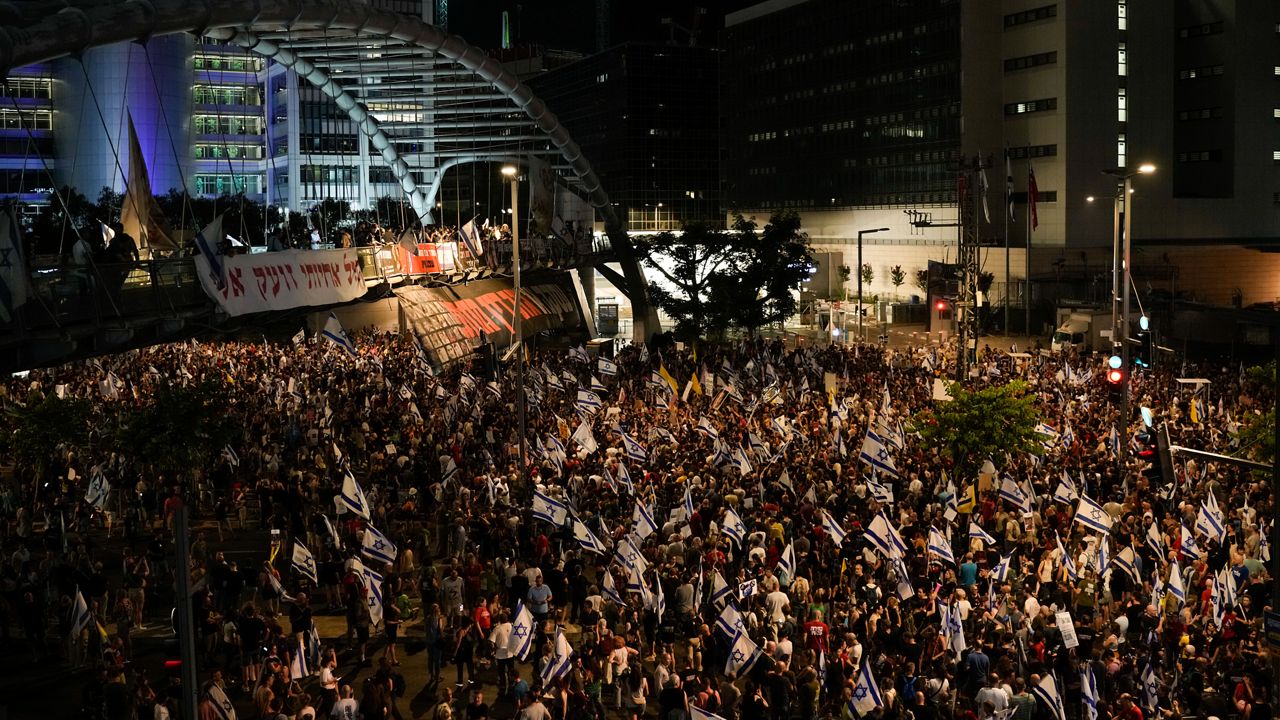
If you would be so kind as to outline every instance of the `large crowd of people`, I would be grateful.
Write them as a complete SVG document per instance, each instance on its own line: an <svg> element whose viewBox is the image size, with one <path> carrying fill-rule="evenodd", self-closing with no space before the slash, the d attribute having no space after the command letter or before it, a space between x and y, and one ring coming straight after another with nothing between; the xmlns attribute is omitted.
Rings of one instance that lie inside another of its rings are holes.
<svg viewBox="0 0 1280 720"><path fill-rule="evenodd" d="M500 704L519 718L907 718L1140 720L1152 717L1271 718L1271 657L1261 625L1273 591L1267 542L1276 505L1267 481L1231 464L1176 460L1168 483L1137 452L1145 407L1178 445L1232 453L1240 426L1275 403L1270 387L1229 366L1165 366L1133 374L1133 416L1124 423L1094 360L1073 355L982 353L969 383L979 387L1022 379L1040 414L1044 451L991 457L977 477L966 477L914 431L913 420L935 403L935 380L953 364L945 348L799 347L765 339L690 347L625 345L611 361L564 349L529 352L522 468L516 385L509 369L436 372L404 337L357 333L354 357L326 343L180 343L31 373L0 386L5 406L34 405L51 396L90 399L94 424L108 422L119 407L146 404L160 384L227 383L236 436L183 478L158 476L147 459L94 438L17 468L0 490L5 540L0 630L37 660L51 653L94 674L85 701L95 717L165 717L182 688L130 669L131 632L168 614L173 576L172 519L185 503L203 523L192 539L191 566L201 665L201 717L218 718L225 698L247 718L407 718L405 663L425 663L433 720L489 717ZM218 550L224 533L280 531L266 563L242 568ZM315 618L329 611L346 617L345 637L318 637Z"/></svg>

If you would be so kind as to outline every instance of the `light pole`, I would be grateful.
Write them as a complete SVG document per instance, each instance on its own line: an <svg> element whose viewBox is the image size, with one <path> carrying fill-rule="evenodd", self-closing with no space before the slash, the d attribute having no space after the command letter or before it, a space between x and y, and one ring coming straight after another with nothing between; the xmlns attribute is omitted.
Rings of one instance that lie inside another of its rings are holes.
<svg viewBox="0 0 1280 720"><path fill-rule="evenodd" d="M523 483L527 468L526 417L525 408L524 351L523 344L521 298L521 265L518 215L519 211L518 195L519 187L518 169L513 165L504 165L501 170L503 176L510 178L512 198L512 250L514 295L513 302L513 344L518 343L516 363L518 393L516 401L519 438L519 458L521 483Z"/></svg>
<svg viewBox="0 0 1280 720"><path fill-rule="evenodd" d="M864 235L889 231L886 226L881 228L867 229L857 231L857 237L858 241L857 245L858 251L856 274L858 285L858 319L859 341L865 343L865 337L863 333L863 259L862 252Z"/></svg>
<svg viewBox="0 0 1280 720"><path fill-rule="evenodd" d="M1120 226L1120 202L1116 202L1115 213L1113 265L1112 331L1113 353L1116 342L1120 344L1122 366L1120 420L1122 433L1127 436L1129 427L1130 385L1130 351L1128 334L1130 329L1132 195L1132 178L1138 175L1155 173L1156 168L1153 164L1145 163L1138 167L1136 172L1124 173L1119 170L1108 170L1103 173L1122 181L1121 194L1124 203L1123 222L1123 233ZM1121 441L1118 454L1120 469L1123 475L1126 459L1127 444ZM1122 298L1122 311L1118 326L1116 320L1116 301Z"/></svg>

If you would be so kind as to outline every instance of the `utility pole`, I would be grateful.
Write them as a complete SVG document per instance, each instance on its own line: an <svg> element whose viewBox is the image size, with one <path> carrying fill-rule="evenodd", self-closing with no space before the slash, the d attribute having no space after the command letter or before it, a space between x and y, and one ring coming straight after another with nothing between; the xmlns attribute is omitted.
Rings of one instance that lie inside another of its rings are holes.
<svg viewBox="0 0 1280 720"><path fill-rule="evenodd" d="M176 598L181 671L182 695L179 702L183 718L198 718L196 662L197 658L190 578L189 510L184 500L175 513L174 528L176 562L175 567L177 600Z"/></svg>

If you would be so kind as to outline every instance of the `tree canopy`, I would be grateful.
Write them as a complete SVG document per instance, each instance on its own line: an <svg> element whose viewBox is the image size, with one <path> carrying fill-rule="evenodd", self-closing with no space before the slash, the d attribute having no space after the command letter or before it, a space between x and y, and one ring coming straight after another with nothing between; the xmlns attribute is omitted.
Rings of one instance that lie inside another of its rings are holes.
<svg viewBox="0 0 1280 720"><path fill-rule="evenodd" d="M937 403L933 409L919 415L913 420L912 429L920 434L927 444L938 448L952 463L956 475L961 478L973 478L985 460L998 458L1007 453L1025 452L1038 454L1043 451L1040 438L1035 429L1040 420L1032 395L1020 380L970 391L958 383L948 383L948 391L953 400Z"/></svg>
<svg viewBox="0 0 1280 720"><path fill-rule="evenodd" d="M793 293L809 275L813 262L806 237L800 230L800 217L793 211L776 212L761 230L755 220L736 215L730 231L713 230L704 225L691 224L679 235L669 232L640 238L636 243L645 265L665 282L650 282L649 293L654 303L676 321L675 335L688 339L718 334L732 326L752 333L766 325L782 321L796 312L797 302Z"/></svg>

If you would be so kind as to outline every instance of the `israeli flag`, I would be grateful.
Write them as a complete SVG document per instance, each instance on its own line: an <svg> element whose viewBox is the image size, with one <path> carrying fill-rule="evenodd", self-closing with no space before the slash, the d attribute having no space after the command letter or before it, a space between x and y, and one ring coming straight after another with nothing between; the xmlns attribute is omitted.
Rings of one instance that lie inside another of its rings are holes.
<svg viewBox="0 0 1280 720"><path fill-rule="evenodd" d="M229 443L223 446L222 456L227 459L229 464L234 467L238 467L240 463L239 456Z"/></svg>
<svg viewBox="0 0 1280 720"><path fill-rule="evenodd" d="M101 472L95 472L92 477L88 486L85 498L87 502L99 510L103 509L107 498L110 492L111 487Z"/></svg>
<svg viewBox="0 0 1280 720"><path fill-rule="evenodd" d="M637 569L642 573L648 569L649 563L641 551L635 540L635 536L628 534L618 543L617 550L617 554L619 562L626 567L632 569Z"/></svg>
<svg viewBox="0 0 1280 720"><path fill-rule="evenodd" d="M207 694L215 711L221 720L239 720L233 704L226 695L222 688L211 682L208 686Z"/></svg>
<svg viewBox="0 0 1280 720"><path fill-rule="evenodd" d="M601 374L609 376L616 376L618 373L618 366L610 360L600 356L597 361L597 368Z"/></svg>
<svg viewBox="0 0 1280 720"><path fill-rule="evenodd" d="M345 332L335 314L331 313L325 324L321 332L321 337L338 346L352 356L356 356L356 350L354 345Z"/></svg>
<svg viewBox="0 0 1280 720"><path fill-rule="evenodd" d="M1193 534L1182 524L1181 529L1180 553L1192 560L1199 560L1203 558L1203 554L1196 543Z"/></svg>
<svg viewBox="0 0 1280 720"><path fill-rule="evenodd" d="M734 451L733 459L733 463L743 476L750 474L754 469L743 449L740 447Z"/></svg>
<svg viewBox="0 0 1280 720"><path fill-rule="evenodd" d="M623 606L628 605L618 592L611 572L606 569L600 586L602 597L613 602L618 605Z"/></svg>
<svg viewBox="0 0 1280 720"><path fill-rule="evenodd" d="M1158 698L1159 682L1152 666L1149 662L1144 665L1141 675L1142 707L1149 712L1153 712L1158 707Z"/></svg>
<svg viewBox="0 0 1280 720"><path fill-rule="evenodd" d="M295 537L292 552L292 567L302 575L307 578L315 585L319 585L315 559L309 550L299 541Z"/></svg>
<svg viewBox="0 0 1280 720"><path fill-rule="evenodd" d="M1166 555L1164 547L1164 541L1160 531L1158 522L1154 522L1147 528L1146 539L1147 547L1151 549L1156 556L1163 559Z"/></svg>
<svg viewBox="0 0 1280 720"><path fill-rule="evenodd" d="M635 496L635 489L627 467L619 463L617 471L617 479L621 481L626 487L629 494Z"/></svg>
<svg viewBox="0 0 1280 720"><path fill-rule="evenodd" d="M718 432L714 427L710 420L704 414L700 419L694 430L713 440L718 440L720 436Z"/></svg>
<svg viewBox="0 0 1280 720"><path fill-rule="evenodd" d="M731 591L727 583L718 570L713 572L712 586L712 590L710 599L713 604L719 604L723 601L727 600Z"/></svg>
<svg viewBox="0 0 1280 720"><path fill-rule="evenodd" d="M557 527L563 527L568 517L568 510L565 505L535 490L533 494L532 507L532 514L534 518L545 521Z"/></svg>
<svg viewBox="0 0 1280 720"><path fill-rule="evenodd" d="M573 651L566 638L562 629L558 627L553 647L553 655L544 667L541 673L541 679L544 686L566 675L570 669L573 655Z"/></svg>
<svg viewBox="0 0 1280 720"><path fill-rule="evenodd" d="M1031 691L1050 711L1056 720L1067 720L1065 709L1058 687L1056 676L1047 673L1038 684L1031 686Z"/></svg>
<svg viewBox="0 0 1280 720"><path fill-rule="evenodd" d="M1083 525L1088 529L1095 532L1106 534L1110 533L1113 521L1110 515L1097 503L1086 495L1082 494L1075 515L1075 522Z"/></svg>
<svg viewBox="0 0 1280 720"><path fill-rule="evenodd" d="M878 502L884 504L895 504L894 492L890 486L881 483L874 478L867 478L867 485L874 499Z"/></svg>
<svg viewBox="0 0 1280 720"><path fill-rule="evenodd" d="M743 632L738 632L734 638L729 655L726 662L725 673L734 678L740 677L749 672L758 660L760 655L760 648Z"/></svg>
<svg viewBox="0 0 1280 720"><path fill-rule="evenodd" d="M1027 513L1031 512L1031 503L1029 498L1020 486L1008 476L1004 476L999 492L999 496L1012 504L1022 512Z"/></svg>
<svg viewBox="0 0 1280 720"><path fill-rule="evenodd" d="M975 522L971 520L968 534L970 539L977 539L988 545L994 546L998 543L995 538L990 535Z"/></svg>
<svg viewBox="0 0 1280 720"><path fill-rule="evenodd" d="M348 469L345 473L341 493L339 497L340 503L350 511L366 520L370 519L370 511L368 502L362 490L351 472Z"/></svg>
<svg viewBox="0 0 1280 720"><path fill-rule="evenodd" d="M1098 690L1096 676L1090 663L1086 661L1082 666L1081 679L1082 695L1086 713L1086 720L1098 720L1098 712L1097 707L1100 697Z"/></svg>
<svg viewBox="0 0 1280 720"><path fill-rule="evenodd" d="M601 542L576 515L573 519L573 533L575 538L583 550L601 555L605 554L606 549Z"/></svg>
<svg viewBox="0 0 1280 720"><path fill-rule="evenodd" d="M1167 586L1169 591L1178 601L1180 607L1185 605L1186 599L1186 595L1179 565L1175 559L1170 566L1169 577Z"/></svg>
<svg viewBox="0 0 1280 720"><path fill-rule="evenodd" d="M1129 576L1136 583L1142 584L1137 567L1136 555L1131 547L1126 546L1116 554L1114 561L1114 565Z"/></svg>
<svg viewBox="0 0 1280 720"><path fill-rule="evenodd" d="M607 392L608 388L596 377L592 374L591 379L591 390L594 392Z"/></svg>
<svg viewBox="0 0 1280 720"><path fill-rule="evenodd" d="M385 564L393 564L398 554L396 546L383 534L371 525L367 525L364 532L361 553L367 557Z"/></svg>
<svg viewBox="0 0 1280 720"><path fill-rule="evenodd" d="M371 622L375 625L382 622L384 605L382 593L383 575L361 565L359 569L361 579L367 591L367 604Z"/></svg>
<svg viewBox="0 0 1280 720"><path fill-rule="evenodd" d="M690 521L695 510L691 495L691 490L690 486L686 485L682 505L685 517L683 518L686 522Z"/></svg>
<svg viewBox="0 0 1280 720"><path fill-rule="evenodd" d="M1006 582L1009 574L1013 553L1002 557L1002 558L992 570L992 576L999 582Z"/></svg>
<svg viewBox="0 0 1280 720"><path fill-rule="evenodd" d="M637 500L635 506L633 513L633 532L638 538L642 540L653 534L657 530L657 526L649 509L642 503Z"/></svg>
<svg viewBox="0 0 1280 720"><path fill-rule="evenodd" d="M904 555L907 548L898 531L882 510L875 517L868 526L865 535L887 558L892 559Z"/></svg>
<svg viewBox="0 0 1280 720"><path fill-rule="evenodd" d="M334 548L341 550L343 546L340 535L326 515L322 514L321 516L325 525L332 542Z"/></svg>
<svg viewBox="0 0 1280 720"><path fill-rule="evenodd" d="M591 430L591 428L586 421L582 421L570 438L589 454L596 452L598 449L598 444Z"/></svg>
<svg viewBox="0 0 1280 720"><path fill-rule="evenodd" d="M864 439L860 455L861 461L895 478L900 477L884 440L875 433L869 430Z"/></svg>
<svg viewBox="0 0 1280 720"><path fill-rule="evenodd" d="M730 508L726 508L722 522L721 528L721 532L732 540L738 548L742 548L744 539L747 533L747 528L736 512Z"/></svg>
<svg viewBox="0 0 1280 720"><path fill-rule="evenodd" d="M532 614L522 601L520 602L516 614L511 633L508 639L507 649L513 655L524 661L528 654L534 635L534 619Z"/></svg>
<svg viewBox="0 0 1280 720"><path fill-rule="evenodd" d="M77 588L71 615L72 625L71 637L78 637L83 630L92 622L93 616L81 592Z"/></svg>
<svg viewBox="0 0 1280 720"><path fill-rule="evenodd" d="M789 585L795 576L795 571L796 563L794 547L793 543L788 543L776 567L778 574L782 577L784 585Z"/></svg>
<svg viewBox="0 0 1280 720"><path fill-rule="evenodd" d="M1067 471L1063 471L1060 479L1055 489L1053 496L1053 500L1060 503L1069 505L1079 500L1079 494L1074 483L1066 472Z"/></svg>
<svg viewBox="0 0 1280 720"><path fill-rule="evenodd" d="M878 708L884 707L884 702L872 673L869 662L864 661L858 673L856 683L852 692L852 698L848 705L859 718L865 716Z"/></svg>
<svg viewBox="0 0 1280 720"><path fill-rule="evenodd" d="M840 547L847 536L847 533L831 515L827 510L823 509L821 511L822 529L829 535L836 546Z"/></svg>
<svg viewBox="0 0 1280 720"><path fill-rule="evenodd" d="M1195 531L1222 544L1226 536L1226 532L1223 515L1211 490L1207 495L1206 501L1201 506L1197 515L1194 527Z"/></svg>
<svg viewBox="0 0 1280 720"><path fill-rule="evenodd" d="M644 447L623 431L621 434L626 455L632 462L642 463L647 460L647 453Z"/></svg>
<svg viewBox="0 0 1280 720"><path fill-rule="evenodd" d="M1055 533L1060 559L1067 571L1069 579L1074 583L1078 578L1078 572L1075 564L1074 559L1061 542L1060 536L1055 530Z"/></svg>
<svg viewBox="0 0 1280 720"><path fill-rule="evenodd" d="M928 542L927 550L935 554L942 560L953 565L957 564L950 544L945 536L934 527L931 526Z"/></svg>
<svg viewBox="0 0 1280 720"><path fill-rule="evenodd" d="M601 398L596 393L589 390L579 389L577 392L577 399L575 405L576 409L581 413L589 417L593 415L600 410L603 404Z"/></svg>

